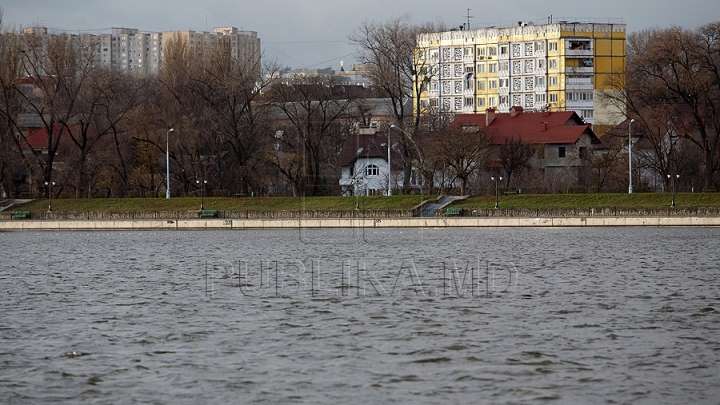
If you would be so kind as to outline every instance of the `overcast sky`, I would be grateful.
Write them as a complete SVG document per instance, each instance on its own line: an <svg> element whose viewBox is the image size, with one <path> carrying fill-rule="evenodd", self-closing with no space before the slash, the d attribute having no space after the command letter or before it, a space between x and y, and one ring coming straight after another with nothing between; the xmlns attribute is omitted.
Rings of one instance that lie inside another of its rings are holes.
<svg viewBox="0 0 720 405"><path fill-rule="evenodd" d="M18 28L41 24L51 29L70 31L108 32L111 27L137 28L142 31L204 30L222 26L234 26L242 29L256 31L261 39L265 60L276 60L286 66L316 68L331 67L338 70L342 59L347 67L356 61L354 48L348 44L347 38L363 20L384 21L390 18L401 18L411 23L434 22L456 27L466 22L469 8L471 28L493 26L502 27L515 25L518 21L546 23L551 14L555 21L563 20L625 23L629 32L655 27L665 28L676 25L694 29L703 24L720 20L720 3L716 0L620 0L586 1L557 0L553 1L523 0L503 2L444 0L365 0L358 1L327 0L113 0L0 0L0 6L4 11L3 25Z"/></svg>

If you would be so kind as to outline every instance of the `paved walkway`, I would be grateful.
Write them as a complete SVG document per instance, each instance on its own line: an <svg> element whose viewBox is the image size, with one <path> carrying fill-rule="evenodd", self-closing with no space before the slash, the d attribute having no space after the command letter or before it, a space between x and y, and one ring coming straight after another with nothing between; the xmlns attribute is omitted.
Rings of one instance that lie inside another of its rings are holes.
<svg viewBox="0 0 720 405"><path fill-rule="evenodd" d="M11 199L7 205L0 205L0 211L3 211L15 205L18 205L26 203L32 201L31 199L13 199L12 201Z"/></svg>
<svg viewBox="0 0 720 405"><path fill-rule="evenodd" d="M443 196L439 201L431 202L420 212L418 216L423 217L434 217L437 210L446 205L447 205L456 200L462 198L458 196Z"/></svg>

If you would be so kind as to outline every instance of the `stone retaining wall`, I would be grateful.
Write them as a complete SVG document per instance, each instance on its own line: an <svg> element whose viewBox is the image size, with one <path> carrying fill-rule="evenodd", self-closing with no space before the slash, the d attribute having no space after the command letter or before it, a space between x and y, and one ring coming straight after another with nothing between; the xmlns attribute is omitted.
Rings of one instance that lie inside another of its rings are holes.
<svg viewBox="0 0 720 405"><path fill-rule="evenodd" d="M645 217L606 217L435 217L423 218L419 217L409 218L321 218L299 219L206 219L154 220L14 220L0 221L0 231L29 231L47 230L51 231L70 230L207 230L282 229L345 228L438 228L461 227L556 227L651 226L657 227L670 226L720 226L720 217L669 217L665 216Z"/></svg>

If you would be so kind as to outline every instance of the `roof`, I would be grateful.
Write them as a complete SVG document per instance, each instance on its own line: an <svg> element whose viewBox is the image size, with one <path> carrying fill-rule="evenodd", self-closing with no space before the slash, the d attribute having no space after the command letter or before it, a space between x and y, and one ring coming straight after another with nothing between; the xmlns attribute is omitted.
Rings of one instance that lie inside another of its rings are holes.
<svg viewBox="0 0 720 405"><path fill-rule="evenodd" d="M380 158L387 161L387 132L376 132L371 134L365 134L353 135L348 138L344 144L340 156L340 164L343 166L352 166L358 158Z"/></svg>
<svg viewBox="0 0 720 405"><path fill-rule="evenodd" d="M458 114L452 125L477 126L477 131L489 130L493 135L493 144L504 144L506 140L520 138L523 142L531 144L571 144L577 142L583 134L589 135L594 143L600 142L591 128L591 124L587 124L573 111L545 112L525 112L519 107L513 107L510 113L496 113L489 111L485 114ZM490 119L489 127L485 122Z"/></svg>

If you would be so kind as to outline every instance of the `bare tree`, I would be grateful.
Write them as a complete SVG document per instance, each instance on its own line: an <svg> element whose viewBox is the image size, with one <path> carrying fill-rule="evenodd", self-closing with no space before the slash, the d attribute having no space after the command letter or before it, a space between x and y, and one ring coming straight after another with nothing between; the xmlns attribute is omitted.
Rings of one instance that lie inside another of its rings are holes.
<svg viewBox="0 0 720 405"><path fill-rule="evenodd" d="M271 96L275 107L282 113L285 124L284 134L280 139L286 152L285 162L291 162L294 173L299 160L304 180L304 190L307 195L318 195L324 192L323 188L328 185L323 176L324 170L333 165L341 147L348 134L344 121L354 102L354 98L345 98L333 93L339 87L334 78L314 75L305 77L295 76L286 83L273 86ZM289 159L287 154L294 153L296 158ZM282 169L283 173L291 171Z"/></svg>
<svg viewBox="0 0 720 405"><path fill-rule="evenodd" d="M460 180L461 185L460 190L460 195L466 195L468 180L484 166L489 156L492 137L488 132L482 131L469 131L458 126L451 126L442 132L440 136L436 137L433 145L433 152L439 162L444 163L452 172L455 177Z"/></svg>
<svg viewBox="0 0 720 405"><path fill-rule="evenodd" d="M522 141L522 139L518 136L516 137L506 138L499 151L499 160L506 174L506 187L510 187L511 179L514 174L525 168L529 167L528 163L533 156L534 156L535 150L532 146Z"/></svg>
<svg viewBox="0 0 720 405"><path fill-rule="evenodd" d="M432 24L412 25L399 19L391 19L383 23L364 21L348 39L357 47L360 61L371 66L371 78L374 85L382 89L391 101L395 122L402 134L399 144L404 163L423 161L422 156L414 156L418 152L417 143L411 139L419 137L424 113L418 96L429 83L434 74L429 68L427 56L417 51L417 36L422 33L442 31L445 27ZM404 169L404 184L410 184L411 167L407 165Z"/></svg>
<svg viewBox="0 0 720 405"><path fill-rule="evenodd" d="M682 117L685 129L680 135L698 147L703 156L705 171L703 181L705 190L714 190L713 177L718 168L715 161L720 143L720 23L711 23L695 31L690 31L676 27L668 29L651 29L632 34L628 38L627 74L614 76L610 82L613 91L608 93L608 100L626 111L628 115L645 124L646 129L653 128L658 122L665 123L672 122L677 128L678 118ZM647 120L643 117L657 107L666 115L662 118L653 112Z"/></svg>

